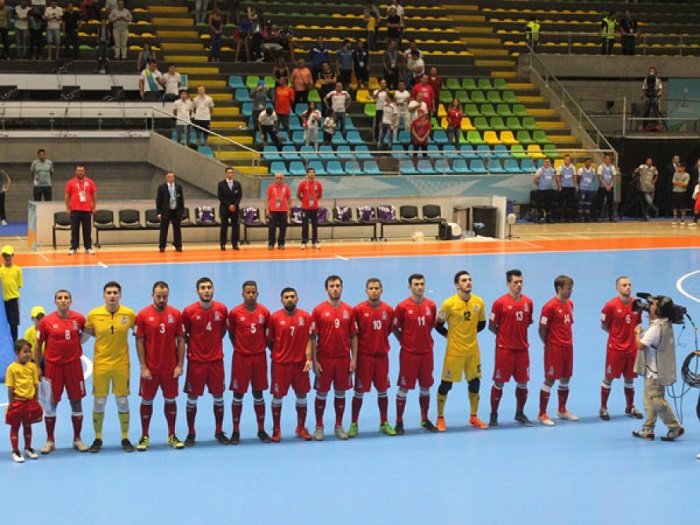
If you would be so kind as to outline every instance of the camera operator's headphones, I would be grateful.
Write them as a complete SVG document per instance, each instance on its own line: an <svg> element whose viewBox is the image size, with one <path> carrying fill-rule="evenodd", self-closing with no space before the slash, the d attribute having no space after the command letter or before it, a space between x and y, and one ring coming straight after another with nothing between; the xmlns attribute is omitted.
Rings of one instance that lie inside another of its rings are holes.
<svg viewBox="0 0 700 525"><path fill-rule="evenodd" d="M674 303L670 297L661 295L660 296L656 296L652 299L657 301L657 317L669 318L673 315Z"/></svg>

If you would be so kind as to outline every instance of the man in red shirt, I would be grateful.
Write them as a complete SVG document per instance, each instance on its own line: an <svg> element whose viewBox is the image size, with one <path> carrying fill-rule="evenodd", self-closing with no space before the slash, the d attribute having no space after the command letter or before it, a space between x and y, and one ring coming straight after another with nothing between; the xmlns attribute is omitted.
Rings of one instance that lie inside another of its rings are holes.
<svg viewBox="0 0 700 525"><path fill-rule="evenodd" d="M308 441L312 439L306 427L307 407L307 395L310 390L309 371L312 367L312 350L310 334L311 326L311 317L307 312L297 308L298 296L295 289L288 287L281 291L281 301L284 307L271 315L268 328L268 346L271 350L272 400L273 432L271 440L277 442L281 441L281 424L282 401L291 386L294 390L296 398L297 423L295 435L301 439Z"/></svg>
<svg viewBox="0 0 700 525"><path fill-rule="evenodd" d="M601 313L601 328L608 333L605 369L601 390L601 407L599 411L599 417L606 421L610 419L607 404L613 379L624 376L624 390L626 401L625 414L630 417L640 419L644 416L634 407L634 380L637 376L634 372L634 366L638 350L635 335L635 329L642 322L641 312L632 312L632 289L631 280L625 276L621 276L616 281L617 296L606 303Z"/></svg>
<svg viewBox="0 0 700 525"><path fill-rule="evenodd" d="M289 120L295 98L295 93L293 89L289 87L286 79L274 89L274 110L278 117L278 124L279 128L283 128L288 134L290 133Z"/></svg>
<svg viewBox="0 0 700 525"><path fill-rule="evenodd" d="M79 236L81 225L83 233L83 242L87 254L94 255L92 247L91 232L92 226L91 219L96 210L97 198L97 190L93 181L85 176L85 167L79 164L75 169L75 176L66 183L65 192L65 201L66 213L70 216L71 222L71 242L69 255L74 255L79 246Z"/></svg>
<svg viewBox="0 0 700 525"><path fill-rule="evenodd" d="M81 452L86 452L88 448L81 439L81 433L83 420L82 399L86 396L83 370L81 361L83 332L86 320L82 314L69 310L73 300L68 290L58 290L55 294L56 311L43 317L37 328L37 337L34 352L34 363L40 363L43 355L45 362L44 376L51 381L51 400L48 407L44 405L47 440L41 449L41 454L48 454L55 450L55 440L54 433L56 421L56 409L65 387L70 403L72 414L71 418L74 431L73 448Z"/></svg>
<svg viewBox="0 0 700 525"><path fill-rule="evenodd" d="M411 99L417 99L417 93L423 93L423 101L427 105L428 113L432 113L435 103L436 96L432 85L428 81L428 75L422 74L420 77L420 81L414 85L411 91Z"/></svg>
<svg viewBox="0 0 700 525"><path fill-rule="evenodd" d="M307 168L306 175L306 179L299 184L297 194L297 198L301 200L302 208L302 240L301 249L305 251L309 238L309 221L311 221L312 229L312 244L316 249L320 249L318 242L318 216L319 202L323 194L323 189L321 183L315 180L315 170L312 168Z"/></svg>
<svg viewBox="0 0 700 525"><path fill-rule="evenodd" d="M185 446L194 446L196 437L195 424L198 397L203 396L205 384L212 396L215 421L215 439L221 444L228 445L228 438L223 431L225 376L223 358L224 357L222 340L228 328L228 311L225 305L213 300L214 290L212 281L207 277L201 277L196 284L196 290L200 300L185 308L182 313L182 320L187 341L187 371L184 392L188 394L186 410L188 429Z"/></svg>
<svg viewBox="0 0 700 525"><path fill-rule="evenodd" d="M358 420L363 400L364 393L369 392L373 383L377 391L378 403L380 414L380 432L390 436L397 434L388 422L388 400L387 391L390 387L388 354L390 350L389 338L393 325L393 308L380 299L383 291L381 281L377 278L369 278L366 283L367 300L355 306L354 313L358 328L358 343L357 366L355 374L355 390L352 402L352 416L351 423L348 433L348 437L355 437L358 433Z"/></svg>
<svg viewBox="0 0 700 525"><path fill-rule="evenodd" d="M284 183L284 176L281 172L277 172L273 184L269 185L266 191L266 207L265 211L268 222L268 250L273 250L276 242L280 250L285 250L285 243L287 224L291 211L291 191L288 185ZM276 239L276 231L279 227L279 235Z"/></svg>
<svg viewBox="0 0 700 525"><path fill-rule="evenodd" d="M355 370L357 355L357 327L352 307L341 301L343 282L339 276L331 275L325 279L325 288L329 299L315 307L312 313L312 352L315 377L314 387L316 391L315 407L316 423L314 439L321 442L324 438L323 416L325 409L327 395L332 385L335 391L334 403L336 416L334 432L337 438L344 440L349 438L343 427L342 423L345 407L345 391L352 389L352 374Z"/></svg>
<svg viewBox="0 0 700 525"><path fill-rule="evenodd" d="M417 381L420 387L419 402L421 413L421 427L431 432L439 431L428 418L430 399L430 388L433 384L434 357L433 352L434 343L431 333L436 324L437 318L436 304L424 296L425 286L425 276L416 273L409 276L408 280L411 296L395 307L393 333L401 345L399 360L400 366L398 383L399 387L396 400L396 408L397 412L395 430L397 435L405 435L403 417L408 391L414 389Z"/></svg>
<svg viewBox="0 0 700 525"><path fill-rule="evenodd" d="M427 151L428 141L431 130L431 123L425 110L420 107L417 111L418 118L413 121L411 125L411 129L413 148L413 155L415 160L418 155L418 149L423 151L422 157L427 156Z"/></svg>
<svg viewBox="0 0 700 525"><path fill-rule="evenodd" d="M142 399L140 408L142 435L136 447L137 451L146 451L149 446L149 430L155 396L160 387L164 400L164 411L168 428L168 446L177 449L182 449L184 445L175 434L175 426L177 414L178 378L182 375L185 352L185 330L183 326L181 313L176 309L168 305L169 285L163 281L155 281L152 290L153 303L143 309L137 314L134 331L140 367L140 395Z"/></svg>
<svg viewBox="0 0 700 525"><path fill-rule="evenodd" d="M254 403L254 408L258 425L258 438L264 443L270 443L270 436L264 431L265 415L265 403L262 392L268 388L266 344L267 346L266 332L270 315L269 311L265 306L258 304L258 288L256 281L245 281L242 286L243 302L229 312L229 334L233 346L232 371L230 388L233 392L232 410L233 422L233 432L229 444L237 445L240 441L240 420L244 395L251 386Z"/></svg>
<svg viewBox="0 0 700 525"><path fill-rule="evenodd" d="M499 298L493 303L489 321L489 330L496 335L495 363L493 379L494 383L491 390L491 410L489 427L494 428L498 427L498 409L503 392L503 386L512 376L517 383L516 392L516 408L515 421L530 428L534 423L523 413L528 394L527 384L530 378L529 374L530 362L529 355L528 328L533 322L533 301L522 293L523 281L522 272L517 269L506 271L507 286L510 291Z"/></svg>
<svg viewBox="0 0 700 525"><path fill-rule="evenodd" d="M573 304L570 298L573 288L573 279L565 275L558 275L553 282L557 295L543 306L539 324L539 335L544 345L544 357L545 379L540 392L540 403L538 423L548 426L554 426L554 423L547 414L547 406L554 381L559 379L558 396L558 418L571 421L579 421L578 417L568 411L566 407L569 391L569 382L573 372L573 338L572 334L573 314Z"/></svg>
<svg viewBox="0 0 700 525"><path fill-rule="evenodd" d="M430 74L427 80L427 84L431 86L433 90L433 98L432 111L434 115L437 111L437 107L443 85L443 81L442 77L438 75L437 67L430 67Z"/></svg>

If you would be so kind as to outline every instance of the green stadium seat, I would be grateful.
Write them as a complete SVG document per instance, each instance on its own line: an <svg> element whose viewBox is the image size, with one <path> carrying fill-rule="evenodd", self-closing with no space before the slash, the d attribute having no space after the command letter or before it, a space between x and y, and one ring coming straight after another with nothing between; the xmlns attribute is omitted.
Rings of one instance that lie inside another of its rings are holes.
<svg viewBox="0 0 700 525"><path fill-rule="evenodd" d="M257 75L249 75L246 79L246 87L250 90L255 89L257 86L260 79Z"/></svg>
<svg viewBox="0 0 700 525"><path fill-rule="evenodd" d="M524 145L534 144L535 142L532 138L530 132L526 130L520 130L519 132L518 130L516 137L519 143L520 143Z"/></svg>
<svg viewBox="0 0 700 525"><path fill-rule="evenodd" d="M523 127L521 123L519 118L515 117L508 117L506 120L506 124L507 128L513 131L517 131L523 129Z"/></svg>
<svg viewBox="0 0 700 525"><path fill-rule="evenodd" d="M322 103L321 102L321 99L319 93L316 89L314 89L309 92L308 99L309 102L314 102L318 104Z"/></svg>
<svg viewBox="0 0 700 525"><path fill-rule="evenodd" d="M373 104L365 104L364 107L364 114L369 117L374 118L375 118L376 114L376 104L372 103Z"/></svg>
<svg viewBox="0 0 700 525"><path fill-rule="evenodd" d="M510 150L511 154L511 156L518 159L522 159L529 158L528 154L525 151L524 147L520 144L516 144L512 145Z"/></svg>
<svg viewBox="0 0 700 525"><path fill-rule="evenodd" d="M487 103L487 99L482 91L474 90L476 91L471 91L470 96L471 99L473 103L479 104L483 104Z"/></svg>
<svg viewBox="0 0 700 525"><path fill-rule="evenodd" d="M447 90L443 89L440 93L439 100L439 102L445 104L449 106L452 102L453 98L451 90Z"/></svg>
<svg viewBox="0 0 700 525"><path fill-rule="evenodd" d="M507 82L504 78L497 78L493 80L493 85L495 89L503 91L504 90L508 89Z"/></svg>
<svg viewBox="0 0 700 525"><path fill-rule="evenodd" d="M462 89L459 80L455 78L449 78L446 80L445 87L448 89L452 91L456 91Z"/></svg>
<svg viewBox="0 0 700 525"><path fill-rule="evenodd" d="M522 127L525 129L530 130L534 130L539 129L539 126L538 126L534 117L529 116L525 116L527 117L522 118Z"/></svg>
<svg viewBox="0 0 700 525"><path fill-rule="evenodd" d="M463 106L471 102L471 100L466 90L460 90L455 92L455 98L457 98Z"/></svg>
<svg viewBox="0 0 700 525"><path fill-rule="evenodd" d="M475 118L476 117L481 116L481 114L476 104L465 104L463 108L463 114L471 118Z"/></svg>
<svg viewBox="0 0 700 525"><path fill-rule="evenodd" d="M484 131L490 129L489 123L485 117L480 116L475 118L473 124L476 129L480 131Z"/></svg>
<svg viewBox="0 0 700 525"><path fill-rule="evenodd" d="M518 99L514 92L509 90L507 90L503 92L502 97L503 101L510 104L514 104L518 103Z"/></svg>
<svg viewBox="0 0 700 525"><path fill-rule="evenodd" d="M490 129L492 129L496 131L502 131L507 129L507 127L502 117L492 117L489 121Z"/></svg>
<svg viewBox="0 0 700 525"><path fill-rule="evenodd" d="M496 111L499 116L504 117L509 117L513 116L513 113L511 108L509 104L498 104L496 108Z"/></svg>
<svg viewBox="0 0 700 525"><path fill-rule="evenodd" d="M512 109L513 111L514 116L523 117L529 116L529 114L526 109L524 105L520 104L515 104Z"/></svg>
<svg viewBox="0 0 700 525"><path fill-rule="evenodd" d="M479 78L477 84L477 88L484 91L492 90L493 88L491 81L489 78Z"/></svg>
<svg viewBox="0 0 700 525"><path fill-rule="evenodd" d="M539 129L533 131L532 136L534 142L537 143L541 144L550 143L550 142L546 134L543 130Z"/></svg>
<svg viewBox="0 0 700 525"><path fill-rule="evenodd" d="M466 137L466 142L473 145L477 145L486 144L481 135L479 131L475 130L473 131L468 131Z"/></svg>
<svg viewBox="0 0 700 525"><path fill-rule="evenodd" d="M489 103L496 104L498 104L502 102L502 100L501 95L499 91L492 90L487 92L486 97Z"/></svg>
<svg viewBox="0 0 700 525"><path fill-rule="evenodd" d="M491 117L499 116L496 112L495 107L491 104L484 104L480 106L480 111L482 115L490 118Z"/></svg>
<svg viewBox="0 0 700 525"><path fill-rule="evenodd" d="M467 91L477 90L477 86L476 83L473 78L463 78L462 83L462 88Z"/></svg>

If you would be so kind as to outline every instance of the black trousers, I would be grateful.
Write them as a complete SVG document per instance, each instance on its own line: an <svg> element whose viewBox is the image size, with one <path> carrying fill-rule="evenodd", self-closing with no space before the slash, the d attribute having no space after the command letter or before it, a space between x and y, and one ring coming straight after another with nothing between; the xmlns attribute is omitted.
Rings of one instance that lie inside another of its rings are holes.
<svg viewBox="0 0 700 525"><path fill-rule="evenodd" d="M52 201L52 186L35 186L33 189L33 201L41 201L43 196L43 201Z"/></svg>
<svg viewBox="0 0 700 525"><path fill-rule="evenodd" d="M169 218L161 216L160 225L159 248L164 249L167 243L168 231L169 225L172 224L173 234L173 245L177 248L182 248L181 225L181 218L176 210L172 210Z"/></svg>
<svg viewBox="0 0 700 525"><path fill-rule="evenodd" d="M225 246L227 241L229 226L231 229L231 243L233 247L238 246L239 242L239 216L238 211L232 212L226 209L221 210L220 246Z"/></svg>
<svg viewBox="0 0 700 525"><path fill-rule="evenodd" d="M5 207L6 199L6 192L0 192L0 220L6 220L6 205Z"/></svg>
<svg viewBox="0 0 700 525"><path fill-rule="evenodd" d="M599 218L602 218L603 214L604 205L607 205L608 217L609 221L614 219L614 188L610 191L606 191L606 189L601 186L598 190L598 197L600 209L600 213Z"/></svg>
<svg viewBox="0 0 700 525"><path fill-rule="evenodd" d="M284 247L285 243L287 224L287 211L283 212L270 212L270 217L268 223L268 247L274 247L276 241L279 247ZM276 240L276 231L279 227L279 234Z"/></svg>
<svg viewBox="0 0 700 525"><path fill-rule="evenodd" d="M302 244L307 244L309 239L309 222L311 222L312 228L312 235L311 239L313 244L317 244L318 240L318 209L302 209Z"/></svg>
<svg viewBox="0 0 700 525"><path fill-rule="evenodd" d="M571 221L575 218L576 210L576 202L575 204L576 190L572 187L563 187L559 193L559 203L560 219L567 221Z"/></svg>
<svg viewBox="0 0 700 525"><path fill-rule="evenodd" d="M70 215L71 223L71 235L70 248L73 250L77 250L79 246L79 237L81 226L83 231L83 243L86 250L92 248L91 230L92 226L92 213L87 211L71 211Z"/></svg>
<svg viewBox="0 0 700 525"><path fill-rule="evenodd" d="M18 337L18 327L20 323L19 304L19 299L15 298L4 302L6 314L7 321L10 329L13 341L17 341Z"/></svg>

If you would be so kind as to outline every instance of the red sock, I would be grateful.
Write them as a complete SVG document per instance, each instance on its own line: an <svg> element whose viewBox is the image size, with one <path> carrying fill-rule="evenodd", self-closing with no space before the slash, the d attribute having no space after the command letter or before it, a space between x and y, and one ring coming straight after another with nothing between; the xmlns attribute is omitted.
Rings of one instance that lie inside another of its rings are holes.
<svg viewBox="0 0 700 525"><path fill-rule="evenodd" d="M237 403L233 402L231 406L232 410L233 428L233 433L240 433L240 421L242 409L242 403Z"/></svg>
<svg viewBox="0 0 700 525"><path fill-rule="evenodd" d="M388 397L385 395L378 397L378 404L380 415L380 424L382 425L388 421Z"/></svg>
<svg viewBox="0 0 700 525"><path fill-rule="evenodd" d="M177 405L175 402L171 403L164 403L164 411L167 423L168 429L168 436L175 435L175 428L177 412Z"/></svg>
<svg viewBox="0 0 700 525"><path fill-rule="evenodd" d="M16 426L12 425L10 431L10 439L12 448L12 452L19 451L19 425Z"/></svg>
<svg viewBox="0 0 700 525"><path fill-rule="evenodd" d="M352 401L352 405L351 422L356 424L358 420L363 401L363 398L355 396L353 396Z"/></svg>
<svg viewBox="0 0 700 525"><path fill-rule="evenodd" d="M497 413L503 392L502 389L497 388L496 386L492 386L490 399L491 401L491 413Z"/></svg>
<svg viewBox="0 0 700 525"><path fill-rule="evenodd" d="M192 435L196 435L195 426L195 422L197 411L196 405L194 406L186 405L186 416L188 427L188 434Z"/></svg>
<svg viewBox="0 0 700 525"><path fill-rule="evenodd" d="M27 422L23 424L24 432L25 449L29 449L32 448L32 431L31 424Z"/></svg>
<svg viewBox="0 0 700 525"><path fill-rule="evenodd" d="M297 425L300 427L305 427L306 423L307 413L307 406L305 405L302 406L298 405L296 406L297 416ZM280 409L281 411L281 406Z"/></svg>
<svg viewBox="0 0 700 525"><path fill-rule="evenodd" d="M397 395L396 402L396 423L403 423L403 415L405 410L406 402L406 397L401 397Z"/></svg>
<svg viewBox="0 0 700 525"><path fill-rule="evenodd" d="M627 406L625 407L629 410L634 407L634 401L635 391L634 387L630 388L625 387L624 390L626 401Z"/></svg>
<svg viewBox="0 0 700 525"><path fill-rule="evenodd" d="M324 398L322 399L317 396L314 403L315 405L316 427L323 427L323 417L326 405L326 399Z"/></svg>
<svg viewBox="0 0 700 525"><path fill-rule="evenodd" d="M265 404L264 400L259 401L254 401L254 410L256 415L256 419L258 424L258 432L264 431L265 415Z"/></svg>
<svg viewBox="0 0 700 525"><path fill-rule="evenodd" d="M601 387L601 407L607 409L608 400L611 392L611 388Z"/></svg>
<svg viewBox="0 0 700 525"><path fill-rule="evenodd" d="M549 400L550 396L550 392L541 389L540 392L540 405L539 414L540 416L545 415L547 411L547 407Z"/></svg>
<svg viewBox="0 0 700 525"><path fill-rule="evenodd" d="M336 418L335 425L337 427L342 427L345 408L346 403L345 402L345 398L335 397L334 400L334 405Z"/></svg>
<svg viewBox="0 0 700 525"><path fill-rule="evenodd" d="M215 418L215 434L223 433L223 427L222 429L224 414L224 404L214 404L213 409L214 414Z"/></svg>
<svg viewBox="0 0 700 525"><path fill-rule="evenodd" d="M528 388L522 388L516 387L516 412L521 413L524 411L524 407L526 403L528 396Z"/></svg>
<svg viewBox="0 0 700 525"><path fill-rule="evenodd" d="M142 403L140 406L140 412L142 431L142 436L147 437L149 436L149 430L150 422L153 410L152 404L147 405Z"/></svg>
<svg viewBox="0 0 700 525"><path fill-rule="evenodd" d="M74 432L74 440L80 439L83 421L83 415L72 415L71 418L73 428Z"/></svg>
<svg viewBox="0 0 700 525"><path fill-rule="evenodd" d="M568 397L569 393L569 389L568 388L564 389L560 388L558 388L558 396L559 406L558 411L561 412L566 412L566 404Z"/></svg>
<svg viewBox="0 0 700 525"><path fill-rule="evenodd" d="M55 441L54 434L56 422L56 416L45 416L45 425L47 433L47 441Z"/></svg>
<svg viewBox="0 0 700 525"><path fill-rule="evenodd" d="M280 423L281 419L282 405L277 405L273 403L271 407L272 416L273 420L273 432L279 432L281 427Z"/></svg>
<svg viewBox="0 0 700 525"><path fill-rule="evenodd" d="M428 420L428 413L430 401L430 395L425 396L420 394L419 398L419 402L421 414L421 421L425 421Z"/></svg>

